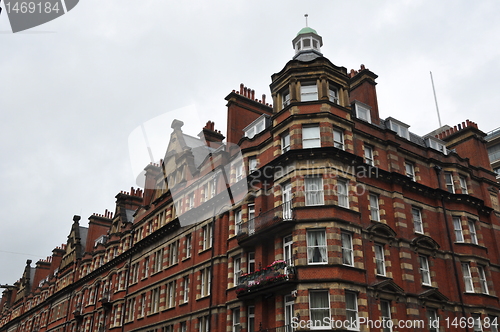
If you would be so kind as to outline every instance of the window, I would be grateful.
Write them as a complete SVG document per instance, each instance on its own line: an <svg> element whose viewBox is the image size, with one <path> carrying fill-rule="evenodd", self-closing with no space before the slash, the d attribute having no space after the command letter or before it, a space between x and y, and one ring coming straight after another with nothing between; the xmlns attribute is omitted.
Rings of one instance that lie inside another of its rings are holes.
<svg viewBox="0 0 500 332"><path fill-rule="evenodd" d="M424 233L423 229L423 225L422 220L421 213L420 209L416 208L412 208L412 214L414 226L414 229L416 233Z"/></svg>
<svg viewBox="0 0 500 332"><path fill-rule="evenodd" d="M212 229L212 224L210 223L202 227L203 250L205 250L211 247L212 245L212 240L213 236Z"/></svg>
<svg viewBox="0 0 500 332"><path fill-rule="evenodd" d="M139 263L134 263L131 268L131 283L136 283L138 282L139 272Z"/></svg>
<svg viewBox="0 0 500 332"><path fill-rule="evenodd" d="M209 324L210 316L203 316L199 318L199 332L209 332Z"/></svg>
<svg viewBox="0 0 500 332"><path fill-rule="evenodd" d="M334 87L330 86L329 89L328 93L329 99L332 102L336 104L338 104L338 90Z"/></svg>
<svg viewBox="0 0 500 332"><path fill-rule="evenodd" d="M317 205L324 205L323 186L323 181L321 177L306 177L304 181L305 181L306 206Z"/></svg>
<svg viewBox="0 0 500 332"><path fill-rule="evenodd" d="M245 136L251 139L256 135L260 133L265 130L266 126L266 118L269 116L263 115L262 115L254 121L249 125L242 130L245 132Z"/></svg>
<svg viewBox="0 0 500 332"><path fill-rule="evenodd" d="M146 301L146 295L144 292L142 295L141 293L139 304L139 313L140 317L143 317L145 315Z"/></svg>
<svg viewBox="0 0 500 332"><path fill-rule="evenodd" d="M203 187L203 193L202 197L203 201L204 202L208 201L210 199L209 192L210 192L209 187L209 183L206 183Z"/></svg>
<svg viewBox="0 0 500 332"><path fill-rule="evenodd" d="M451 172L446 172L444 173L445 177L445 183L447 191L451 193L455 193L454 185L453 181L453 177Z"/></svg>
<svg viewBox="0 0 500 332"><path fill-rule="evenodd" d="M389 120L390 128L391 130L395 131L398 136L405 138L409 140L409 133L408 128L410 127L402 123L396 123L393 118L392 120Z"/></svg>
<svg viewBox="0 0 500 332"><path fill-rule="evenodd" d="M167 287L167 291L166 304L167 308L171 308L175 306L175 295L176 289L175 291L176 286L176 282L174 281L172 281L168 283Z"/></svg>
<svg viewBox="0 0 500 332"><path fill-rule="evenodd" d="M242 230L242 213L241 209L238 209L235 213L234 217L235 219L235 230L236 234L239 234Z"/></svg>
<svg viewBox="0 0 500 332"><path fill-rule="evenodd" d="M255 204L248 204L248 230L249 234L251 234L255 233Z"/></svg>
<svg viewBox="0 0 500 332"><path fill-rule="evenodd" d="M474 320L473 331L476 332L481 332L483 331L482 327L482 323L481 316L480 314L472 314L472 316Z"/></svg>
<svg viewBox="0 0 500 332"><path fill-rule="evenodd" d="M462 176L460 176L459 179L461 190L463 195L464 194L468 194L467 183L466 178Z"/></svg>
<svg viewBox="0 0 500 332"><path fill-rule="evenodd" d="M249 252L248 254L247 269L247 273L251 273L255 271L255 252Z"/></svg>
<svg viewBox="0 0 500 332"><path fill-rule="evenodd" d="M191 257L192 245L192 238L191 234L187 234L185 238L185 257L187 258Z"/></svg>
<svg viewBox="0 0 500 332"><path fill-rule="evenodd" d="M233 326L232 331L235 332L239 332L241 328L240 319L240 309L238 308L234 308L232 311L232 320Z"/></svg>
<svg viewBox="0 0 500 332"><path fill-rule="evenodd" d="M477 233L476 230L475 223L474 221L469 219L468 221L468 225L471 239L471 243L477 245L478 243Z"/></svg>
<svg viewBox="0 0 500 332"><path fill-rule="evenodd" d="M478 270L480 286L481 286L481 292L484 294L489 294L489 293L486 276L484 267L480 265L478 265L477 270Z"/></svg>
<svg viewBox="0 0 500 332"><path fill-rule="evenodd" d="M217 178L218 177L214 176L211 182L211 198L212 198L216 195L217 191Z"/></svg>
<svg viewBox="0 0 500 332"><path fill-rule="evenodd" d="M284 108L290 104L290 95L289 90L285 90L282 94L282 104L283 108Z"/></svg>
<svg viewBox="0 0 500 332"><path fill-rule="evenodd" d="M447 152L445 145L434 139L429 137L426 142L427 142L427 146L431 148L441 152L445 154L446 156Z"/></svg>
<svg viewBox="0 0 500 332"><path fill-rule="evenodd" d="M132 298L127 301L127 312L126 321L132 321L134 320L135 312L135 298Z"/></svg>
<svg viewBox="0 0 500 332"><path fill-rule="evenodd" d="M147 258L146 256L144 265L145 267L144 276L145 278L149 276L149 270L150 260L148 256Z"/></svg>
<svg viewBox="0 0 500 332"><path fill-rule="evenodd" d="M414 165L412 163L408 162L406 162L405 165L406 176L407 176L413 181L415 181L415 176Z"/></svg>
<svg viewBox="0 0 500 332"><path fill-rule="evenodd" d="M359 103L356 103L355 106L356 113L356 117L364 121L371 123L371 118L370 109L368 106L364 106Z"/></svg>
<svg viewBox="0 0 500 332"><path fill-rule="evenodd" d="M352 241L352 235L349 233L343 232L341 233L342 249L342 261L344 265L353 266L354 266L353 250Z"/></svg>
<svg viewBox="0 0 500 332"><path fill-rule="evenodd" d="M300 88L301 98L300 102L304 102L309 101L318 100L318 90L316 84L312 83L303 83Z"/></svg>
<svg viewBox="0 0 500 332"><path fill-rule="evenodd" d="M345 180L338 179L337 182L336 188L338 199L338 205L342 207L349 208L348 187L348 182Z"/></svg>
<svg viewBox="0 0 500 332"><path fill-rule="evenodd" d="M183 279L183 303L187 303L189 300L189 276L185 276Z"/></svg>
<svg viewBox="0 0 500 332"><path fill-rule="evenodd" d="M344 138L343 131L336 129L334 129L333 132L334 143L334 147L344 150Z"/></svg>
<svg viewBox="0 0 500 332"><path fill-rule="evenodd" d="M248 311L247 316L248 320L247 325L247 331L250 332L255 332L255 307L253 306L248 306L247 311Z"/></svg>
<svg viewBox="0 0 500 332"><path fill-rule="evenodd" d="M462 227L461 222L461 218L459 217L453 217L454 232L455 234L456 242L464 242Z"/></svg>
<svg viewBox="0 0 500 332"><path fill-rule="evenodd" d="M235 166L235 176L236 182L237 182L243 179L243 164L242 162L238 162Z"/></svg>
<svg viewBox="0 0 500 332"><path fill-rule="evenodd" d="M292 320L293 316L294 318L294 300L292 296L288 295L284 297L285 306L284 304L285 312L285 322L286 330L283 332L291 332L294 330L291 328Z"/></svg>
<svg viewBox="0 0 500 332"><path fill-rule="evenodd" d="M290 150L290 136L289 132L285 132L287 133L283 133L281 137L281 146L282 154Z"/></svg>
<svg viewBox="0 0 500 332"><path fill-rule="evenodd" d="M370 194L369 196L370 206L370 210L371 220L376 221L380 221L379 206L379 199L378 195L374 194Z"/></svg>
<svg viewBox="0 0 500 332"><path fill-rule="evenodd" d="M314 125L316 126L304 126L302 129L302 141L303 149L310 148L314 148L321 147L320 134L320 130L318 125Z"/></svg>
<svg viewBox="0 0 500 332"><path fill-rule="evenodd" d="M365 163L370 164L368 165L374 166L373 148L371 146L365 145L364 148L364 159Z"/></svg>
<svg viewBox="0 0 500 332"><path fill-rule="evenodd" d="M240 256L236 256L233 260L233 286L239 285L239 279L242 271L241 270L241 258Z"/></svg>
<svg viewBox="0 0 500 332"><path fill-rule="evenodd" d="M163 262L163 249L160 249L154 253L153 260L153 273L156 273L162 270Z"/></svg>
<svg viewBox="0 0 500 332"><path fill-rule="evenodd" d="M429 267L428 258L425 256L419 256L420 272L422 279L422 284L430 286L431 284L431 280Z"/></svg>
<svg viewBox="0 0 500 332"><path fill-rule="evenodd" d="M293 239L292 235L288 235L284 237L283 238L283 258L287 264L289 266L293 266L294 264L292 257L293 257L292 253Z"/></svg>
<svg viewBox="0 0 500 332"><path fill-rule="evenodd" d="M496 316L489 315L488 318L489 318L490 328L491 332L498 332L498 317Z"/></svg>
<svg viewBox="0 0 500 332"><path fill-rule="evenodd" d="M325 230L307 230L307 246L308 260L308 264L327 264L327 253L326 238L326 234Z"/></svg>
<svg viewBox="0 0 500 332"><path fill-rule="evenodd" d="M211 277L210 268L206 268L201 270L201 297L204 297L210 295L210 291Z"/></svg>
<svg viewBox="0 0 500 332"><path fill-rule="evenodd" d="M465 292L474 292L473 282L472 279L471 274L470 267L469 263L463 263L461 264L462 268L462 272L465 286Z"/></svg>
<svg viewBox="0 0 500 332"><path fill-rule="evenodd" d="M381 311L381 318L383 325L383 332L390 332L392 331L391 324L391 305L389 301L384 301L383 299L380 303Z"/></svg>
<svg viewBox="0 0 500 332"><path fill-rule="evenodd" d="M292 218L292 200L291 183L289 182L285 182L287 183L284 183L282 191L283 217L284 220L291 220Z"/></svg>
<svg viewBox="0 0 500 332"><path fill-rule="evenodd" d="M348 327L348 330L358 330L358 310L357 297L356 293L346 291L345 293L346 307L346 320L350 322L353 322L354 324Z"/></svg>
<svg viewBox="0 0 500 332"><path fill-rule="evenodd" d="M385 258L384 248L381 244L376 244L375 247L375 252L376 270L376 274L379 275L384 276L386 275Z"/></svg>
<svg viewBox="0 0 500 332"><path fill-rule="evenodd" d="M257 158L255 157L249 157L248 161L249 165L249 173L251 173L257 170Z"/></svg>
<svg viewBox="0 0 500 332"><path fill-rule="evenodd" d="M323 291L309 291L310 315L310 319L312 320L314 328L329 327L328 320L331 316L330 315L330 309L329 294L327 290Z"/></svg>
<svg viewBox="0 0 500 332"><path fill-rule="evenodd" d="M187 322L183 321L185 322L181 322L180 325L180 331L183 332L187 332Z"/></svg>
<svg viewBox="0 0 500 332"><path fill-rule="evenodd" d="M435 309L432 309L428 308L427 310L427 314L429 329L430 332L438 332L439 330L439 322L437 312Z"/></svg>
<svg viewBox="0 0 500 332"><path fill-rule="evenodd" d="M159 308L160 296L160 287L153 289L151 295L151 299L150 303L151 313L155 313L158 312Z"/></svg>
<svg viewBox="0 0 500 332"><path fill-rule="evenodd" d="M194 206L194 193L190 193L192 194L189 194L188 199L188 205L189 209L193 208Z"/></svg>
<svg viewBox="0 0 500 332"><path fill-rule="evenodd" d="M178 263L178 241L175 241L169 245L169 264L172 265Z"/></svg>

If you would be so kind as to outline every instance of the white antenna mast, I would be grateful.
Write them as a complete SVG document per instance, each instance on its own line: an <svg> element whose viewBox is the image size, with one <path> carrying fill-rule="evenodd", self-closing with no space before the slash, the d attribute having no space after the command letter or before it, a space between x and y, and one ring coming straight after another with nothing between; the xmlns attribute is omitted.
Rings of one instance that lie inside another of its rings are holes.
<svg viewBox="0 0 500 332"><path fill-rule="evenodd" d="M432 72L430 71L431 82L432 84L433 91L435 102L437 114L438 115L439 127L440 129L442 126L440 116L438 105L435 89L433 79Z"/></svg>
<svg viewBox="0 0 500 332"><path fill-rule="evenodd" d="M306 22L306 27L308 27L308 14L303 15L305 16Z"/></svg>

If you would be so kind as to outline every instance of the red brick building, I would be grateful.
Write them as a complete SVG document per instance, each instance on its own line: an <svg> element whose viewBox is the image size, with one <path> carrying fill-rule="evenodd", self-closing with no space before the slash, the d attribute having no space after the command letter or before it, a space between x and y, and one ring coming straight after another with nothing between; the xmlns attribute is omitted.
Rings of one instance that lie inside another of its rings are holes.
<svg viewBox="0 0 500 332"><path fill-rule="evenodd" d="M500 269L498 184L490 164L483 134L474 122L466 121L454 127L447 126L421 137L409 131L409 126L393 117L380 119L375 88L377 76L362 65L358 71L336 66L321 54L322 38L311 28L303 28L293 41L296 56L271 78L272 107L244 85L227 95L228 119L226 139L210 120L197 138L182 132L182 121L173 121L170 143L160 164L147 165L145 188L117 194L115 212L90 216L88 228L80 226L80 217L75 216L67 243L55 249L50 257L33 265L28 261L22 278L13 285L2 285L4 290L0 305L0 332L27 331L142 331L147 332L210 331L351 331L495 331L500 309L498 298Z"/></svg>

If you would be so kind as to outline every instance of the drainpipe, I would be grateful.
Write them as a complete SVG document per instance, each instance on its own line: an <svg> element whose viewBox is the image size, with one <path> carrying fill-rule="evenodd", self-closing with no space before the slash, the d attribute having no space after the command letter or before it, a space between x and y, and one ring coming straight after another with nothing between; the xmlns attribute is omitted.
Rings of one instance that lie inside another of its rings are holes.
<svg viewBox="0 0 500 332"><path fill-rule="evenodd" d="M125 289L124 304L123 302L121 321L122 332L124 332L124 322L125 318L127 301L127 297L129 289L129 274L128 272L131 265L132 260L133 256L132 252L130 255L128 267L126 268L124 272L126 273L125 285ZM134 231L132 231L132 238L133 240L134 232Z"/></svg>
<svg viewBox="0 0 500 332"><path fill-rule="evenodd" d="M449 246L451 251L453 267L455 280L458 290L459 299L463 317L465 318L466 316L462 291L459 275L456 262L456 254L454 250L452 237L447 214L448 211L445 206L445 200L443 194L441 197L441 208L442 206L445 221L446 231ZM438 181L438 187L442 190L441 178L440 176L442 169L441 167L436 165L434 168L436 172ZM468 332L470 330L466 324L465 330Z"/></svg>

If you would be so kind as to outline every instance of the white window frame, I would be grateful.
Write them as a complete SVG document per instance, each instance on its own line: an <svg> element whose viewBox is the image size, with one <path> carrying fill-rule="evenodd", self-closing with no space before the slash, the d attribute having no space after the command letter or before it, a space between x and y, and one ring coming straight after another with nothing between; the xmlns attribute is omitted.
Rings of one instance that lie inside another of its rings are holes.
<svg viewBox="0 0 500 332"><path fill-rule="evenodd" d="M391 302L386 300L382 300L380 301L381 313L381 320L383 323L384 328L381 330L384 332L391 332L392 330L391 323L385 323L392 320L391 309Z"/></svg>
<svg viewBox="0 0 500 332"><path fill-rule="evenodd" d="M477 230L475 225L475 221L471 219L468 219L468 223L469 231L471 239L471 243L473 244L478 245Z"/></svg>
<svg viewBox="0 0 500 332"><path fill-rule="evenodd" d="M453 220L453 224L455 237L456 242L461 243L465 242L464 241L463 231L462 226L462 222L460 217L453 217L452 220Z"/></svg>
<svg viewBox="0 0 500 332"><path fill-rule="evenodd" d="M339 95L338 90L335 86L334 88L331 84L329 84L328 95L329 101L333 102L335 104L339 104L339 100L338 95Z"/></svg>
<svg viewBox="0 0 500 332"><path fill-rule="evenodd" d="M341 232L341 242L342 260L342 264L348 266L354 266L353 241L352 234L347 232Z"/></svg>
<svg viewBox="0 0 500 332"><path fill-rule="evenodd" d="M416 207L412 207L412 216L414 227L415 233L424 234L424 230L422 218L422 214L420 209Z"/></svg>
<svg viewBox="0 0 500 332"><path fill-rule="evenodd" d="M186 235L185 240L186 258L187 258L191 257L192 251L192 237L191 233Z"/></svg>
<svg viewBox="0 0 500 332"><path fill-rule="evenodd" d="M328 290L309 290L309 316L311 320L315 323L319 320L322 324L326 323L324 319L326 318L330 319L331 315L330 295ZM320 296L322 297L326 296L327 298L328 307L312 306L317 302L315 299L316 296ZM311 330L323 329L331 324L321 325L312 324ZM322 318L317 320L317 316L318 312Z"/></svg>
<svg viewBox="0 0 500 332"><path fill-rule="evenodd" d="M434 327L435 322L439 322L437 312L437 310L432 308L427 308L427 310L428 326L430 326L429 331L430 332L438 332L440 328ZM431 325L432 323L432 327Z"/></svg>
<svg viewBox="0 0 500 332"><path fill-rule="evenodd" d="M347 291L345 292L346 314L346 320L350 322L355 322L355 326L349 326L348 325L347 330L359 331L358 318L359 320L358 313L358 301L357 294L353 292ZM350 308L348 304L348 296L349 298L350 296L354 303L354 306Z"/></svg>
<svg viewBox="0 0 500 332"><path fill-rule="evenodd" d="M319 265L328 263L328 255L326 239L326 230L314 229L307 229L307 247L308 265ZM314 261L315 256L315 250L318 250L322 261ZM322 233L323 236L319 238L312 233ZM321 241L322 237L324 239L324 243L318 243L318 239Z"/></svg>
<svg viewBox="0 0 500 332"><path fill-rule="evenodd" d="M235 308L233 309L232 310L232 332L240 332L241 327L240 316L240 308Z"/></svg>
<svg viewBox="0 0 500 332"><path fill-rule="evenodd" d="M302 130L302 141L303 149L313 148L317 148L321 147L321 143L320 128L318 124L316 125L303 125Z"/></svg>
<svg viewBox="0 0 500 332"><path fill-rule="evenodd" d="M175 297L176 289L175 291L176 282L174 281L172 281L168 283L167 293L168 291L168 297L166 302L167 308L170 308L175 307Z"/></svg>
<svg viewBox="0 0 500 332"><path fill-rule="evenodd" d="M468 293L474 293L474 287L471 273L470 264L471 263L461 263L462 273L464 283L465 287L465 292Z"/></svg>
<svg viewBox="0 0 500 332"><path fill-rule="evenodd" d="M248 230L249 234L251 234L255 233L255 204L253 203L249 203L248 206L248 215L247 219L248 225Z"/></svg>
<svg viewBox="0 0 500 332"><path fill-rule="evenodd" d="M282 154L290 150L290 133L287 131L281 135L281 150Z"/></svg>
<svg viewBox="0 0 500 332"><path fill-rule="evenodd" d="M386 276L385 254L384 246L380 244L375 244L374 248L375 250L376 273L376 274L382 276Z"/></svg>
<svg viewBox="0 0 500 332"><path fill-rule="evenodd" d="M239 279L242 272L241 257L242 256L238 255L233 258L233 286L235 286L239 285Z"/></svg>
<svg viewBox="0 0 500 332"><path fill-rule="evenodd" d="M334 147L343 150L345 150L344 137L344 133L342 130L338 129L333 129L333 135Z"/></svg>
<svg viewBox="0 0 500 332"><path fill-rule="evenodd" d="M316 83L310 82L303 82L305 83L301 83L300 90L300 101L303 102L313 101L318 100L318 88Z"/></svg>
<svg viewBox="0 0 500 332"><path fill-rule="evenodd" d="M414 164L410 162L405 162L405 170L406 176L410 178L412 181L416 181L415 170Z"/></svg>
<svg viewBox="0 0 500 332"><path fill-rule="evenodd" d="M211 275L210 271L210 267L208 267L201 270L201 280L200 297L205 297L210 295Z"/></svg>
<svg viewBox="0 0 500 332"><path fill-rule="evenodd" d="M473 325L473 331L476 332L481 332L483 331L482 324L481 315L478 313L474 313L470 315L474 318Z"/></svg>
<svg viewBox="0 0 500 332"><path fill-rule="evenodd" d="M455 193L454 183L453 179L453 175L452 172L444 172L445 180L445 184L447 191L451 193Z"/></svg>
<svg viewBox="0 0 500 332"><path fill-rule="evenodd" d="M364 145L364 159L365 163L371 166L374 166L374 151L373 147L368 145Z"/></svg>
<svg viewBox="0 0 500 332"><path fill-rule="evenodd" d="M468 194L467 181L465 177L463 176L459 176L459 180L462 193L463 194Z"/></svg>
<svg viewBox="0 0 500 332"><path fill-rule="evenodd" d="M282 108L284 108L291 104L290 103L291 98L290 97L290 92L287 88L287 90L283 91L281 95L282 97Z"/></svg>
<svg viewBox="0 0 500 332"><path fill-rule="evenodd" d="M179 245L178 240L176 240L169 245L169 265L172 265L178 263L178 255Z"/></svg>
<svg viewBox="0 0 500 332"><path fill-rule="evenodd" d="M238 182L243 179L244 170L243 169L243 163L244 162L240 161L236 163L234 167L235 167L235 181Z"/></svg>
<svg viewBox="0 0 500 332"><path fill-rule="evenodd" d="M249 173L251 173L257 170L258 166L257 159L256 157L249 157L248 160Z"/></svg>
<svg viewBox="0 0 500 332"><path fill-rule="evenodd" d="M399 136L408 140L410 139L409 130L408 131L409 126L405 125L403 125L400 123L395 122L394 119L390 119L389 121L390 125L390 129L394 131Z"/></svg>
<svg viewBox="0 0 500 332"><path fill-rule="evenodd" d="M247 273L253 273L255 270L255 252L251 251L253 252L248 252L247 259Z"/></svg>
<svg viewBox="0 0 500 332"><path fill-rule="evenodd" d="M349 208L349 184L348 180L342 179L338 179L337 181L336 188L336 192L338 200L338 206L346 208Z"/></svg>
<svg viewBox="0 0 500 332"><path fill-rule="evenodd" d="M185 276L183 279L183 303L188 303L189 299L189 276Z"/></svg>
<svg viewBox="0 0 500 332"><path fill-rule="evenodd" d="M247 331L250 332L255 332L255 306L248 306L247 309Z"/></svg>
<svg viewBox="0 0 500 332"><path fill-rule="evenodd" d="M484 294L489 294L488 284L486 276L486 274L484 266L480 265L478 265L477 268L479 277L479 281L481 288L481 292Z"/></svg>
<svg viewBox="0 0 500 332"><path fill-rule="evenodd" d="M380 215L379 200L379 196L375 194L369 194L370 212L370 216L372 221L376 221L379 222L380 220Z"/></svg>
<svg viewBox="0 0 500 332"><path fill-rule="evenodd" d="M358 103L355 103L355 105L356 117L361 120L371 123L371 112L369 107L368 106L368 105L365 106Z"/></svg>
<svg viewBox="0 0 500 332"><path fill-rule="evenodd" d="M431 286L432 284L431 276L429 266L428 256L419 255L419 267L422 280L422 285Z"/></svg>
<svg viewBox="0 0 500 332"><path fill-rule="evenodd" d="M311 177L304 177L305 201L306 206L324 205L324 196L323 183L323 179L321 175L317 176Z"/></svg>
<svg viewBox="0 0 500 332"><path fill-rule="evenodd" d="M202 227L202 235L203 245L202 250L204 250L208 249L212 247L213 243L212 244L213 234L212 223L209 223Z"/></svg>
<svg viewBox="0 0 500 332"><path fill-rule="evenodd" d="M235 225L235 233L238 234L242 231L242 226L243 220L242 215L242 211L243 210L240 209L236 210L234 215Z"/></svg>

